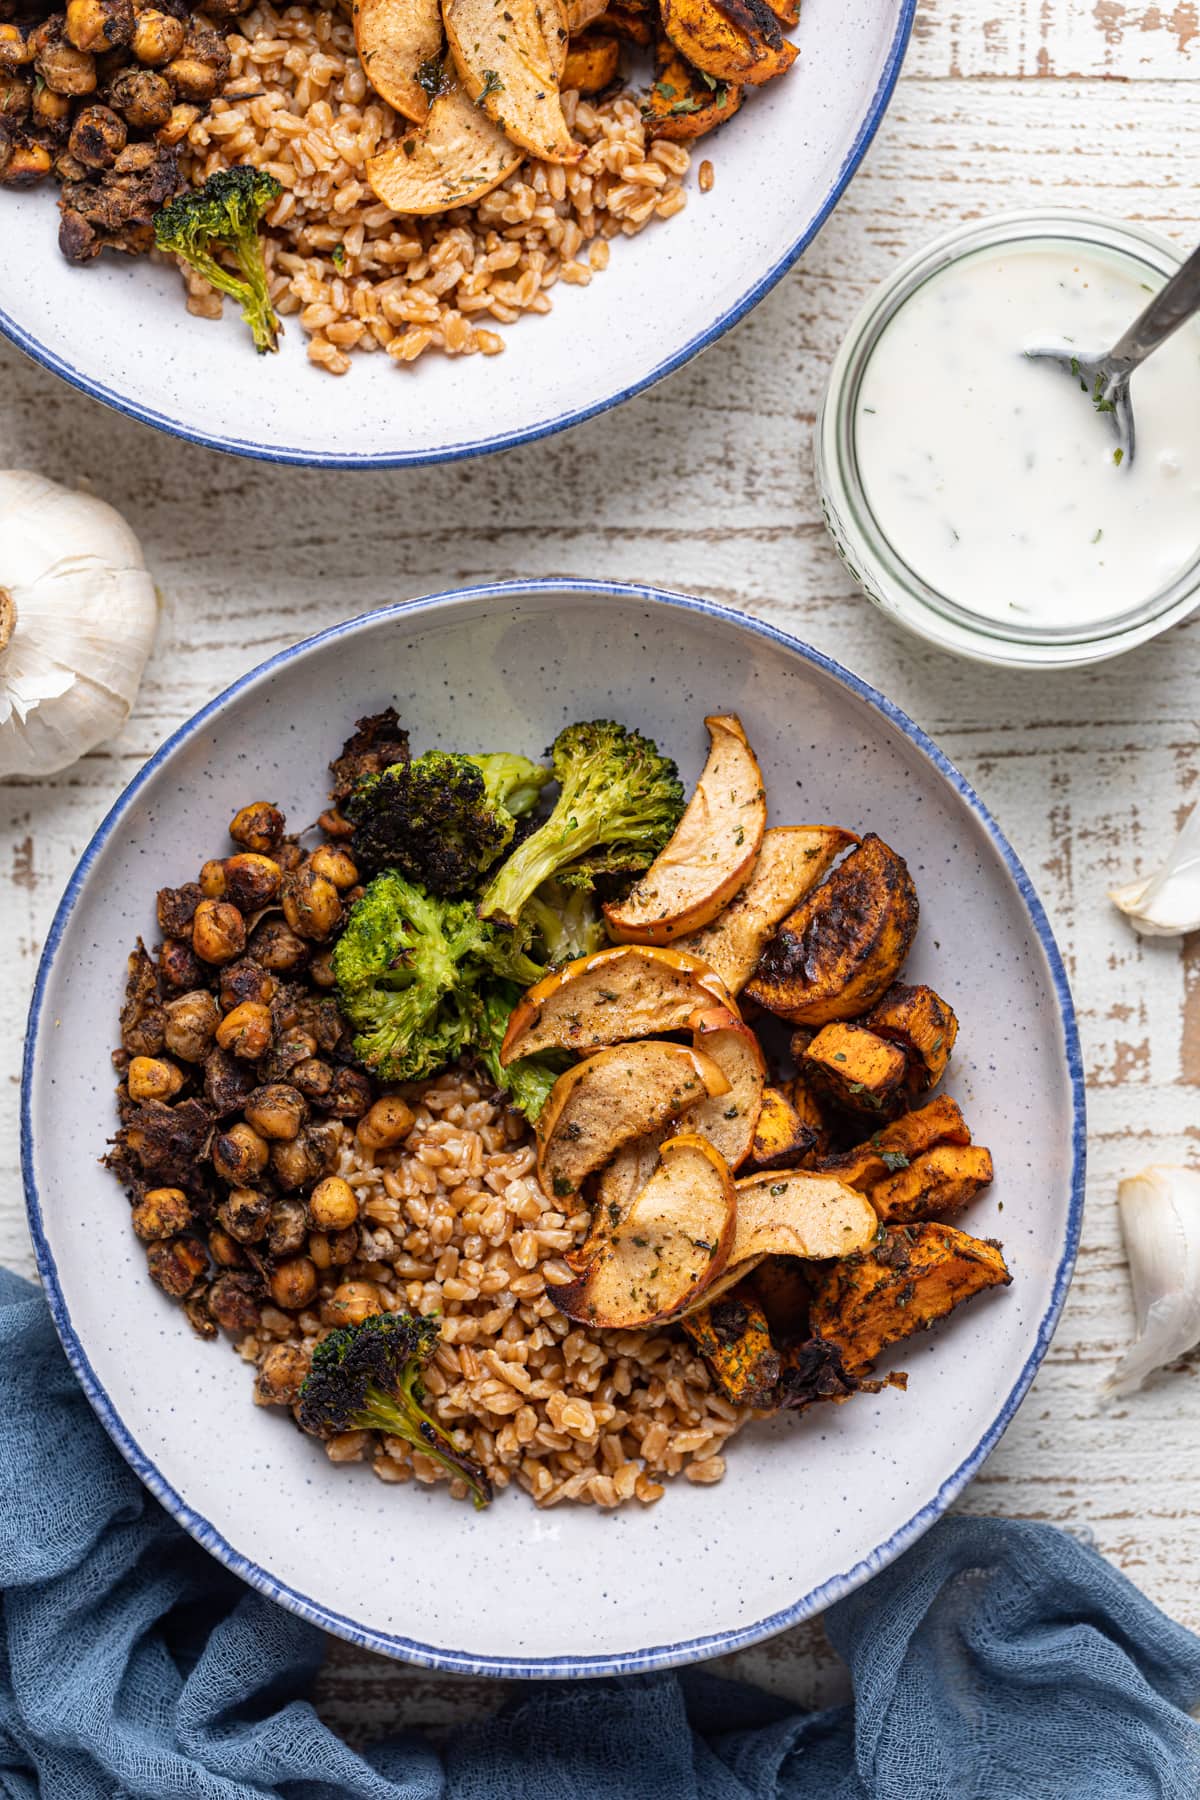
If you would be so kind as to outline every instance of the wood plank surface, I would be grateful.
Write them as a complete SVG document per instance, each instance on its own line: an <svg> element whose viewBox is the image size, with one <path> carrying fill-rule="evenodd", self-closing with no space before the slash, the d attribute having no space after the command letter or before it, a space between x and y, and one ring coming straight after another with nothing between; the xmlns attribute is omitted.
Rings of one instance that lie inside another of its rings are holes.
<svg viewBox="0 0 1200 1800"><path fill-rule="evenodd" d="M238 463L153 434L94 405L0 345L0 461L94 484L140 531L164 599L160 638L135 715L120 739L54 780L0 787L0 903L7 968L0 989L0 1261L31 1268L17 1169L17 1084L25 1005L48 920L74 861L115 794L162 737L233 676L297 637L390 599L476 579L559 573L648 580L713 596L787 627L881 686L928 729L978 788L1021 855L1044 899L1074 979L1089 1084L1091 1168L1083 1247L1065 1318L1029 1400L961 1504L964 1510L1049 1520L1086 1533L1173 1615L1200 1628L1200 1364L1191 1363L1130 1402L1102 1404L1097 1384L1128 1338L1132 1317L1115 1209L1116 1180L1145 1161L1200 1157L1200 941L1141 943L1106 904L1106 886L1151 866L1200 788L1200 619L1116 663L1082 674L1010 676L950 660L895 631L858 596L824 536L810 469L811 422L831 355L871 284L939 229L998 210L1057 202L1149 221L1187 247L1200 236L1200 162L1185 152L1200 127L1200 27L1192 0L1165 7L1105 0L930 0L922 8L906 74L862 172L802 264L733 334L651 393L562 437L480 462L401 474L323 474ZM336 1645L321 1684L322 1711L356 1739L403 1720L444 1727L495 1705L502 1684L434 1678ZM729 1670L810 1703L839 1694L844 1677L815 1622L726 1661Z"/></svg>

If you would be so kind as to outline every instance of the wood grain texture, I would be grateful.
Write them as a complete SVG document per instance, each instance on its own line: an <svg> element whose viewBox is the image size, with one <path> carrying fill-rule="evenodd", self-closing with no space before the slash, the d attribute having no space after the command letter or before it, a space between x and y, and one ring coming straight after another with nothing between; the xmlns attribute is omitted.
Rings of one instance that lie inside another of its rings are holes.
<svg viewBox="0 0 1200 1800"><path fill-rule="evenodd" d="M1091 1169L1083 1248L1063 1324L1029 1399L962 1504L964 1510L1050 1520L1084 1532L1176 1617L1200 1628L1197 1365L1186 1367L1128 1403L1101 1404L1097 1384L1130 1335L1131 1309L1115 1209L1117 1178L1148 1160L1200 1158L1200 941L1141 943L1105 902L1106 887L1150 867L1200 789L1200 619L1118 662L1084 673L1035 677L974 670L899 634L860 599L825 539L809 467L812 418L831 355L871 284L940 228L1007 207L1060 202L1146 220L1190 247L1200 231L1200 164L1180 153L1200 126L1200 30L1191 0L1173 8L1084 0L933 0L922 9L907 72L875 145L844 202L799 267L729 338L647 395L568 434L482 462L403 474L323 474L238 463L155 435L82 398L0 347L0 461L95 485L141 533L163 596L162 630L135 715L121 738L55 780L0 787L0 897L8 962L0 993L3 1118L0 1135L0 1261L31 1268L17 1173L17 1084L23 1020L34 966L58 894L95 824L150 750L204 699L262 657L302 635L391 599L475 579L569 573L654 581L712 596L785 626L880 685L933 734L978 788L1021 854L1046 903L1075 984L1089 1085ZM356 1740L411 1720L443 1728L495 1705L502 1684L433 1678L336 1645L321 1684L322 1711ZM809 1703L835 1698L845 1680L816 1623L726 1660L731 1671Z"/></svg>

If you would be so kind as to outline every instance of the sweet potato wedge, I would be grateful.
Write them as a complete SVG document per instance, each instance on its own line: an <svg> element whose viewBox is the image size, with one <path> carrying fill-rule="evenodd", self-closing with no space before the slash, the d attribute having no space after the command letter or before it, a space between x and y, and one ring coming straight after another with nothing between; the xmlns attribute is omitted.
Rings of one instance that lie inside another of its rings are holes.
<svg viewBox="0 0 1200 1800"><path fill-rule="evenodd" d="M783 1358L772 1342L766 1315L745 1283L718 1300L688 1315L682 1322L684 1332L708 1364L722 1392L735 1405L762 1409L773 1406Z"/></svg>
<svg viewBox="0 0 1200 1800"><path fill-rule="evenodd" d="M642 112L650 139L687 142L697 139L732 117L740 109L744 91L741 85L716 80L691 66L665 35L660 32L655 38L654 81L642 105Z"/></svg>
<svg viewBox="0 0 1200 1800"><path fill-rule="evenodd" d="M377 94L405 118L422 125L428 116L431 100L443 83L444 30L440 0L353 0L352 17L356 49L368 81Z"/></svg>
<svg viewBox="0 0 1200 1800"><path fill-rule="evenodd" d="M365 162L367 179L376 196L395 213L422 216L434 215L478 199L505 180L525 159L498 127L468 99L456 82L434 98L424 123Z"/></svg>
<svg viewBox="0 0 1200 1800"><path fill-rule="evenodd" d="M708 963L736 995L753 974L760 955L780 923L823 878L839 855L858 841L852 834L832 825L771 828L764 833L757 860L745 886L708 927L677 941L675 948L688 951ZM667 136L688 134L656 133Z"/></svg>
<svg viewBox="0 0 1200 1800"><path fill-rule="evenodd" d="M546 1196L559 1200L578 1192L588 1175L603 1167L623 1145L684 1114L707 1096L729 1092L728 1079L709 1056L678 1044L650 1040L604 1049L568 1070L557 1081L536 1123L539 1179Z"/></svg>
<svg viewBox="0 0 1200 1800"><path fill-rule="evenodd" d="M795 1023L814 1026L858 1017L884 996L901 968L917 929L919 910L915 889L904 860L874 834L869 834L785 920L763 952L745 994L769 1011Z"/></svg>
<svg viewBox="0 0 1200 1800"><path fill-rule="evenodd" d="M908 1058L900 1047L860 1025L848 1022L835 1022L822 1027L805 1051L802 1066L806 1080L825 1102L840 1111L865 1118L884 1119L905 1107L904 1083L908 1070Z"/></svg>
<svg viewBox="0 0 1200 1800"><path fill-rule="evenodd" d="M862 1022L872 1031L904 1048L909 1061L908 1087L914 1097L937 1085L944 1073L957 1036L958 1020L949 1005L930 986L895 983Z"/></svg>
<svg viewBox="0 0 1200 1800"><path fill-rule="evenodd" d="M610 0L605 9L595 20L598 27L607 33L612 33L641 47L650 47L654 34L655 15L648 0Z"/></svg>
<svg viewBox="0 0 1200 1800"><path fill-rule="evenodd" d="M889 1346L937 1322L965 1300L987 1288L1008 1284L1011 1279L1000 1247L937 1221L889 1228L873 1248L814 1273L814 1294L810 1315L811 1331L837 1346L851 1375L864 1373Z"/></svg>
<svg viewBox="0 0 1200 1800"><path fill-rule="evenodd" d="M786 1090L772 1086L765 1090L750 1152L750 1161L756 1171L801 1167L815 1153L819 1134L803 1117Z"/></svg>
<svg viewBox="0 0 1200 1800"><path fill-rule="evenodd" d="M567 30L570 38L578 37L605 12L608 0L565 0L565 14Z"/></svg>
<svg viewBox="0 0 1200 1800"><path fill-rule="evenodd" d="M515 144L540 159L558 163L574 163L582 153L582 146L573 140L561 107L559 78L568 38L564 0L507 0L503 8L489 0L441 0L446 31L459 78L468 97Z"/></svg>
<svg viewBox="0 0 1200 1800"><path fill-rule="evenodd" d="M811 1290L802 1264L792 1258L768 1256L756 1267L748 1278L747 1287L765 1314L770 1332L776 1341L786 1341L807 1335Z"/></svg>
<svg viewBox="0 0 1200 1800"><path fill-rule="evenodd" d="M722 1007L699 1015L693 1023L693 1045L715 1061L729 1082L729 1092L702 1101L689 1113L688 1131L706 1138L719 1151L732 1171L746 1162L756 1135L766 1084L766 1064L755 1034L735 1015Z"/></svg>
<svg viewBox="0 0 1200 1800"><path fill-rule="evenodd" d="M840 1154L823 1157L817 1168L868 1194L875 1186L908 1167L910 1162L937 1144L970 1145L970 1133L957 1102L947 1096L940 1096L923 1107L906 1113L880 1128L866 1142Z"/></svg>
<svg viewBox="0 0 1200 1800"><path fill-rule="evenodd" d="M908 1165L870 1188L868 1197L884 1223L904 1223L938 1217L960 1208L993 1179L993 1166L990 1152L982 1146L942 1143L916 1156Z"/></svg>
<svg viewBox="0 0 1200 1800"><path fill-rule="evenodd" d="M685 1133L662 1144L659 1163L620 1225L600 1246L594 1260L573 1283L554 1289L555 1304L569 1317L598 1328L638 1329L679 1316L684 1310L699 1303L707 1286L723 1271L732 1241L736 1208L732 1177L720 1156L706 1140Z"/></svg>
<svg viewBox="0 0 1200 1800"><path fill-rule="evenodd" d="M672 948L635 945L617 947L568 963L531 988L513 1010L500 1053L502 1064L552 1048L584 1053L599 1047L690 1028L694 1016L719 1009L738 1017L738 1005L705 962Z"/></svg>
<svg viewBox="0 0 1200 1800"><path fill-rule="evenodd" d="M781 22L764 0L672 0L661 0L662 24L668 36L688 62L718 80L760 85L786 72L796 57L797 49L784 38Z"/></svg>
<svg viewBox="0 0 1200 1800"><path fill-rule="evenodd" d="M710 734L710 749L703 772L671 839L623 899L603 906L610 933L619 941L663 945L709 924L749 880L765 831L766 805L762 774L738 717L713 714L705 720Z"/></svg>
<svg viewBox="0 0 1200 1800"><path fill-rule="evenodd" d="M584 95L598 93L611 83L619 73L621 48L619 40L614 36L593 31L571 39L561 80L562 90L574 90Z"/></svg>

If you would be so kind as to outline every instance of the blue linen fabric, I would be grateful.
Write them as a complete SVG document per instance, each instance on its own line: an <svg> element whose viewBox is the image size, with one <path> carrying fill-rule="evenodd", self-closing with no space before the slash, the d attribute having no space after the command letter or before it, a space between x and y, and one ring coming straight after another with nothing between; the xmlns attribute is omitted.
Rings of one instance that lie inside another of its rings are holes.
<svg viewBox="0 0 1200 1800"><path fill-rule="evenodd" d="M525 1687L492 1720L463 1730L438 1752L411 1734L355 1752L323 1725L304 1696L323 1657L322 1634L248 1589L196 1545L141 1486L106 1438L69 1370L38 1291L0 1270L0 1794L7 1800L537 1800L1143 1800L1196 1800L1200 1793L1200 1727L1187 1714L1200 1700L1200 1639L1169 1620L1090 1548L1046 1526L989 1519L945 1519L890 1568L826 1614L828 1634L853 1675L854 1705L803 1715L778 1699L698 1672Z"/></svg>

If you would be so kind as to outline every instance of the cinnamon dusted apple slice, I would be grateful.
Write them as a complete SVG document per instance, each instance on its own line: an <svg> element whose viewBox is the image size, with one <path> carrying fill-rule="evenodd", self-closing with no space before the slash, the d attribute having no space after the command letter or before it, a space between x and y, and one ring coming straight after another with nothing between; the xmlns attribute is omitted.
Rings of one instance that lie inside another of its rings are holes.
<svg viewBox="0 0 1200 1800"><path fill-rule="evenodd" d="M764 834L759 855L746 885L710 925L676 941L674 948L691 953L708 963L735 995L749 982L761 953L782 920L815 888L841 853L859 842L854 834L835 826L795 826L768 829Z"/></svg>
<svg viewBox="0 0 1200 1800"><path fill-rule="evenodd" d="M610 931L619 941L664 944L708 925L749 881L765 831L766 803L761 772L738 717L713 714L705 720L710 733L710 748L704 771L671 839L624 899L604 905Z"/></svg>
<svg viewBox="0 0 1200 1800"><path fill-rule="evenodd" d="M693 1045L711 1056L729 1080L728 1093L703 1100L688 1116L688 1130L707 1139L720 1153L731 1170L735 1170L747 1159L754 1141L765 1090L767 1071L764 1057L755 1034L739 1018L724 1008L713 1008L693 1020Z"/></svg>
<svg viewBox="0 0 1200 1800"><path fill-rule="evenodd" d="M503 182L523 162L523 155L488 117L473 104L456 83L434 98L425 122L365 162L368 182L379 199L395 213L420 216L433 215L473 202Z"/></svg>
<svg viewBox="0 0 1200 1800"><path fill-rule="evenodd" d="M700 1301L711 1282L722 1272L733 1237L736 1211L733 1179L721 1156L707 1140L687 1132L663 1143L658 1165L619 1224L575 1283L554 1290L554 1301L567 1316L598 1328L640 1329L675 1317Z"/></svg>
<svg viewBox="0 0 1200 1800"><path fill-rule="evenodd" d="M701 960L672 949L635 945L622 946L571 962L531 988L513 1010L501 1050L502 1064L552 1048L583 1052L599 1047L688 1028L694 1014L720 1007L737 1016L737 1007L722 983Z"/></svg>
<svg viewBox="0 0 1200 1800"><path fill-rule="evenodd" d="M568 37L564 0L441 0L447 36L466 94L512 141L540 159L561 163L576 162L583 148L573 140L562 109L559 83Z"/></svg>
<svg viewBox="0 0 1200 1800"><path fill-rule="evenodd" d="M674 1125L669 1124L624 1145L596 1177L591 1223L587 1236L579 1246L565 1253L564 1260L578 1273L584 1272L594 1259L602 1245L621 1225L642 1189L659 1164L661 1145L675 1133Z"/></svg>
<svg viewBox="0 0 1200 1800"><path fill-rule="evenodd" d="M622 1145L684 1114L708 1096L729 1092L729 1080L711 1057L685 1046L667 1042L645 1041L602 1050L565 1072L556 1083L537 1121L539 1179L546 1195L559 1200L577 1193L587 1176L605 1165Z"/></svg>
<svg viewBox="0 0 1200 1800"><path fill-rule="evenodd" d="M425 123L432 99L444 83L443 57L445 36L440 0L354 0L352 12L356 50L370 85L380 97L404 117L417 124Z"/></svg>
<svg viewBox="0 0 1200 1800"><path fill-rule="evenodd" d="M713 1300L751 1272L765 1257L777 1255L808 1260L826 1260L854 1254L872 1245L880 1230L877 1213L865 1196L830 1176L803 1171L770 1171L735 1182L737 1219L734 1237L723 1275L705 1292L705 1301Z"/></svg>

